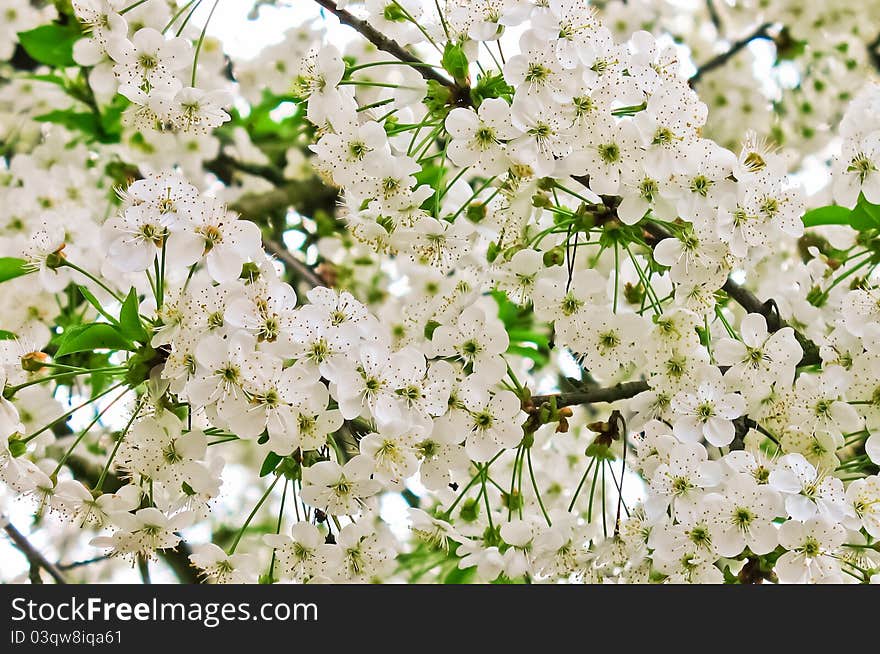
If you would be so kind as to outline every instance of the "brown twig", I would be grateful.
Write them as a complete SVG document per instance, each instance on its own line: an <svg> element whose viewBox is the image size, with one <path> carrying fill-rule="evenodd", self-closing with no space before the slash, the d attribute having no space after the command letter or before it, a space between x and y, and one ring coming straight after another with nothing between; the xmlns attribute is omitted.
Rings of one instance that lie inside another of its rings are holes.
<svg viewBox="0 0 880 654"><path fill-rule="evenodd" d="M308 265L297 258L282 244L272 240L264 239L263 244L265 249L279 259L297 276L312 287L324 286L328 286L327 282L324 278Z"/></svg>
<svg viewBox="0 0 880 654"><path fill-rule="evenodd" d="M405 49L395 41L389 38L377 30L364 20L357 18L346 10L338 8L335 3L330 0L314 0L320 5L335 15L340 22L353 28L378 48L390 54L402 62L408 64L421 74L426 80L435 81L451 89L458 90L458 84L424 64L420 59Z"/></svg>
<svg viewBox="0 0 880 654"><path fill-rule="evenodd" d="M732 43L728 49L698 67L696 72L689 80L691 87L696 83L707 73L726 64L729 60L746 47L753 41L762 39L773 40L768 30L772 27L772 23L764 23L757 28L750 34Z"/></svg>
<svg viewBox="0 0 880 654"><path fill-rule="evenodd" d="M64 576L53 563L47 560L43 554L35 547L30 542L15 526L8 522L5 516L0 516L0 520L3 524L3 529L16 548L23 553L30 565L30 578L33 583L42 583L39 574L39 569L44 569L59 584L66 584L67 582Z"/></svg>
<svg viewBox="0 0 880 654"><path fill-rule="evenodd" d="M868 55L872 63L877 70L880 70L880 34L878 34L871 42L867 44Z"/></svg>
<svg viewBox="0 0 880 654"><path fill-rule="evenodd" d="M610 387L600 387L560 394L532 396L530 401L536 408L556 398L556 406L559 408L576 405L602 403L608 403L623 399L629 399L651 388L645 380L621 383Z"/></svg>

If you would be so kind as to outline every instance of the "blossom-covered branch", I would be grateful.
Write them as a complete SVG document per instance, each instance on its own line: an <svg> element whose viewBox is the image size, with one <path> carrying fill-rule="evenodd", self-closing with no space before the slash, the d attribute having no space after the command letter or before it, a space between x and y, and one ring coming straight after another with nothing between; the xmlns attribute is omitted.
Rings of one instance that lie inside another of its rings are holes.
<svg viewBox="0 0 880 654"><path fill-rule="evenodd" d="M172 569L181 581L286 583L461 581L733 583L876 580L880 531L880 352L880 151L877 88L863 44L880 29L870 7L813 6L808 18L773 3L695 3L672 14L660 3L383 0L317 3L355 30L329 28L280 6L253 22L290 20L281 38L247 59L225 52L188 4L80 0L38 8L24 0L9 0L11 29L0 31L0 60L10 61L0 82L0 316L0 497L30 504L60 560L92 561L63 571L69 580L115 580L139 567L144 583ZM709 17L733 25L738 14L760 27L697 69L698 91L681 73L687 53L711 51ZM750 41L773 38L782 67L751 56ZM382 510L390 493L409 504L404 518Z"/></svg>

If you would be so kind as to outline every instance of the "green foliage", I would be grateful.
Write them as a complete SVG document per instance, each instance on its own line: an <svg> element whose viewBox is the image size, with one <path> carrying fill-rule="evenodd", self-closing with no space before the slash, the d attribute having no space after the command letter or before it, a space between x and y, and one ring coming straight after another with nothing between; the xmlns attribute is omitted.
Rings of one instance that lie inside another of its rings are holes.
<svg viewBox="0 0 880 654"><path fill-rule="evenodd" d="M442 584L466 584L473 583L476 579L476 574L477 568L474 566L462 569L455 565L443 578Z"/></svg>
<svg viewBox="0 0 880 654"><path fill-rule="evenodd" d="M276 468L283 458L283 457L277 454L273 451L270 451L265 458L261 466L259 476L264 477L275 471Z"/></svg>
<svg viewBox="0 0 880 654"><path fill-rule="evenodd" d="M422 167L422 169L414 175L418 185L424 184L429 186L437 191L442 191L447 169L442 166L429 164ZM434 196L430 195L422 204L422 208L428 210L432 209L434 205Z"/></svg>
<svg viewBox="0 0 880 654"><path fill-rule="evenodd" d="M27 262L23 259L11 257L0 257L0 283L7 281L26 274L30 271L26 267Z"/></svg>
<svg viewBox="0 0 880 654"><path fill-rule="evenodd" d="M822 225L830 225L834 224L843 225L849 224L851 210L837 205L831 205L807 211L802 218L803 223L805 227L812 227Z"/></svg>
<svg viewBox="0 0 880 654"><path fill-rule="evenodd" d="M82 35L78 24L72 23L67 25L50 24L41 26L18 34L20 44L31 58L40 63L59 68L77 65L73 58L73 45Z"/></svg>
<svg viewBox="0 0 880 654"><path fill-rule="evenodd" d="M490 73L485 75L479 75L476 83L470 91L471 100L474 106L478 107L484 100L492 98L503 98L509 102L512 100L514 88L505 81L501 73Z"/></svg>
<svg viewBox="0 0 880 654"><path fill-rule="evenodd" d="M836 205L831 205L807 211L802 218L805 227L812 227L826 225L848 225L859 231L864 231L872 229L880 229L880 205L872 204L865 199L864 195L860 194L856 206L852 209Z"/></svg>
<svg viewBox="0 0 880 654"><path fill-rule="evenodd" d="M127 350L131 351L135 349L131 341L124 336L119 327L108 323L93 323L71 327L65 331L55 356L59 357L69 354L99 349L120 350Z"/></svg>
<svg viewBox="0 0 880 654"><path fill-rule="evenodd" d="M55 110L35 117L34 119L41 122L48 122L61 125L70 130L75 131L79 131L91 135L96 135L100 127L100 123L97 117L91 112L79 112L72 108L64 110Z"/></svg>
<svg viewBox="0 0 880 654"><path fill-rule="evenodd" d="M492 295L499 307L499 319L503 322L510 339L508 353L532 359L538 367L543 366L549 362L549 335L536 330L531 307L521 307L509 300L503 291L492 291Z"/></svg>
<svg viewBox="0 0 880 654"><path fill-rule="evenodd" d="M142 323L139 314L139 303L137 293L133 287L124 301L120 311L119 326L121 334L132 341L144 343L149 342L149 336Z"/></svg>
<svg viewBox="0 0 880 654"><path fill-rule="evenodd" d="M121 135L121 115L128 102L121 96L117 96L111 104L102 112L95 107L90 111L82 111L73 107L62 110L54 110L35 117L34 120L42 122L48 122L61 125L72 131L77 131L87 136L89 141L97 141L103 143L118 143ZM79 97L73 93L71 88L67 88L68 93L73 97Z"/></svg>
<svg viewBox="0 0 880 654"><path fill-rule="evenodd" d="M242 127L247 131L253 142L266 152L271 157L281 157L286 149L294 144L310 126L304 119L304 111L298 100L292 96L280 96L264 91L260 102L252 106L249 113L244 115L234 107L230 112L231 121L217 130L216 134L225 140L231 140L232 131L237 127ZM279 111L286 108L293 109L288 115L279 115ZM294 109L291 104L297 105Z"/></svg>
<svg viewBox="0 0 880 654"><path fill-rule="evenodd" d="M444 118L448 111L452 96L451 91L448 87L435 80L428 80L425 101L429 114L433 117Z"/></svg>
<svg viewBox="0 0 880 654"><path fill-rule="evenodd" d="M118 321L104 309L100 302L92 293L89 289L84 286L78 286L77 288L82 296L103 316L109 321L114 324L118 324Z"/></svg>
<svg viewBox="0 0 880 654"><path fill-rule="evenodd" d="M452 77L457 84L464 86L468 83L469 71L469 63L462 47L447 41L441 60L442 66Z"/></svg>

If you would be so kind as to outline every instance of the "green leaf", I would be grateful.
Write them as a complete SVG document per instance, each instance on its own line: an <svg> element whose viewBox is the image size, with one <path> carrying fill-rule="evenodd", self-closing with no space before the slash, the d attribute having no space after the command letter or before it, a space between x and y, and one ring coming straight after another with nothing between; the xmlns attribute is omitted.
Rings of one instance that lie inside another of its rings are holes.
<svg viewBox="0 0 880 654"><path fill-rule="evenodd" d="M491 73L487 75L478 76L477 83L471 90L471 99L474 106L477 107L486 99L501 97L511 102L514 90L505 80L502 74L498 73Z"/></svg>
<svg viewBox="0 0 880 654"><path fill-rule="evenodd" d="M139 302L137 294L134 288L132 288L122 305L119 322L121 333L126 337L134 341L145 343L149 342L149 336L142 323L139 314Z"/></svg>
<svg viewBox="0 0 880 654"><path fill-rule="evenodd" d="M264 477L273 472L283 457L277 454L274 451L270 451L265 458L260 470L260 477Z"/></svg>
<svg viewBox="0 0 880 654"><path fill-rule="evenodd" d="M451 100L451 89L435 80L428 80L425 102L430 114L435 117L444 118L449 109L448 105Z"/></svg>
<svg viewBox="0 0 880 654"><path fill-rule="evenodd" d="M76 65L73 56L73 44L80 38L82 34L77 24L61 25L49 23L28 31L18 33L19 42L29 56L38 62L55 67L67 67Z"/></svg>
<svg viewBox="0 0 880 654"><path fill-rule="evenodd" d="M26 268L27 263L24 259L9 257L2 257L0 260L0 283L26 274L31 271Z"/></svg>
<svg viewBox="0 0 880 654"><path fill-rule="evenodd" d="M17 338L17 335L12 332L5 330L0 330L0 340L11 340Z"/></svg>
<svg viewBox="0 0 880 654"><path fill-rule="evenodd" d="M47 122L59 124L70 130L81 132L93 137L98 137L101 132L101 125L95 114L90 112L77 112L72 109L56 110L35 117L34 120L42 122Z"/></svg>
<svg viewBox="0 0 880 654"><path fill-rule="evenodd" d="M447 42L445 46L441 61L441 65L453 78L457 84L466 85L469 73L469 63L462 47L449 42Z"/></svg>
<svg viewBox="0 0 880 654"><path fill-rule="evenodd" d="M467 584L475 580L477 568L476 566L461 569L456 566L443 578L443 584Z"/></svg>
<svg viewBox="0 0 880 654"><path fill-rule="evenodd" d="M519 329L510 329L508 332L510 342L520 342L533 343L540 347L547 347L549 344L549 340L548 335L529 330Z"/></svg>
<svg viewBox="0 0 880 654"><path fill-rule="evenodd" d="M118 321L111 315L105 311L101 304L90 290L84 286L80 286L77 287L80 293L98 312L112 323L117 323Z"/></svg>
<svg viewBox="0 0 880 654"><path fill-rule="evenodd" d="M124 111L130 106L130 102L123 96L117 95L112 102L103 109L100 118L100 131L98 135L98 140L103 143L116 143L120 141L122 130L122 122L121 118Z"/></svg>
<svg viewBox="0 0 880 654"><path fill-rule="evenodd" d="M107 323L91 323L91 324L75 326L66 331L55 356L60 357L68 354L99 349L124 350L132 351L136 349L128 338L124 337L118 327Z"/></svg>
<svg viewBox="0 0 880 654"><path fill-rule="evenodd" d="M878 223L873 218L870 214L861 204L858 204L850 213L848 223L855 229L859 231L865 231L877 227Z"/></svg>
<svg viewBox="0 0 880 654"><path fill-rule="evenodd" d="M874 221L874 226L880 226L880 205L869 203L862 193L860 195L857 207L859 207L867 213L870 218Z"/></svg>
<svg viewBox="0 0 880 654"><path fill-rule="evenodd" d="M432 338L433 334L436 330L436 328L440 326L439 322L433 320L429 320L424 329L424 334L425 338L429 340Z"/></svg>
<svg viewBox="0 0 880 654"><path fill-rule="evenodd" d="M740 582L737 576L733 574L731 570L729 565L726 565L723 570L724 582L726 584L739 584Z"/></svg>
<svg viewBox="0 0 880 654"><path fill-rule="evenodd" d="M803 223L805 227L811 227L823 225L846 225L850 224L850 214L853 212L848 208L836 205L831 205L807 211L802 218Z"/></svg>
<svg viewBox="0 0 880 654"><path fill-rule="evenodd" d="M427 165L414 175L419 185L424 184L430 186L435 189L440 189L443 183L447 168L435 165ZM433 204L434 199L432 195L424 202Z"/></svg>

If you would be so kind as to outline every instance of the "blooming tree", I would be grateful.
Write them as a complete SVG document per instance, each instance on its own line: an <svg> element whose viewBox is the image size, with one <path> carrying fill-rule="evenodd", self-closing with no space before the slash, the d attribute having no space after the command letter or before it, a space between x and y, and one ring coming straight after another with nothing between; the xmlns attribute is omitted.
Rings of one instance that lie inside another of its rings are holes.
<svg viewBox="0 0 880 654"><path fill-rule="evenodd" d="M797 1L711 0L689 3L564 0L316 0L318 20L292 21L282 40L249 59L230 57L208 28L225 6L200 0L0 0L4 20L0 37L0 329L0 509L33 513L33 526L1 522L26 559L20 578L107 581L138 571L210 582L868 582L880 580L880 248L880 5L833 0L806 8ZM258 4L251 19L271 22L275 10Z"/></svg>

